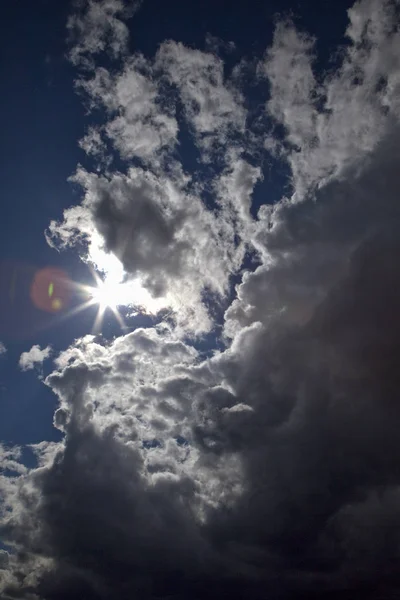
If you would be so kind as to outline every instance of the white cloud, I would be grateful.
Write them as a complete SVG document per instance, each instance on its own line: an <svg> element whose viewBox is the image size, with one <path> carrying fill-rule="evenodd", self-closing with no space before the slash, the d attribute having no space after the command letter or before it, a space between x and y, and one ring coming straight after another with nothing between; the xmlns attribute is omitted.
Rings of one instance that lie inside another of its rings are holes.
<svg viewBox="0 0 400 600"><path fill-rule="evenodd" d="M70 40L73 44L69 57L72 63L77 66L93 67L93 57L105 51L109 53L111 57L117 58L127 51L129 35L129 31L123 20L134 12L140 6L140 2L131 3L128 11L123 0L83 0L77 6L77 12L73 13L68 20L67 27L69 32Z"/></svg>
<svg viewBox="0 0 400 600"><path fill-rule="evenodd" d="M186 47L180 43L170 41L162 44L156 56L156 66L162 69L166 73L168 80L178 88L188 122L193 129L198 143L205 153L204 158L208 158L208 151L215 149L222 143L227 142L232 134L239 133L244 133L246 114L241 93L228 81L224 81L223 61L214 54L203 52Z"/></svg>
<svg viewBox="0 0 400 600"><path fill-rule="evenodd" d="M49 358L52 351L50 345L45 348L41 349L39 345L34 345L30 350L21 354L19 361L19 367L24 371L30 370L34 368L42 365L43 361Z"/></svg>
<svg viewBox="0 0 400 600"><path fill-rule="evenodd" d="M93 77L79 81L79 87L84 90L90 100L91 105L104 108L109 112L109 118L103 129L105 135L124 159L137 157L145 161L157 162L158 155L164 151L171 150L177 142L177 133L178 129L173 110L167 106L162 106L159 88L159 83L155 77L153 66L141 56L136 56L125 60L122 70L113 75L104 68L99 68L94 71ZM99 129L91 131L96 131L96 147L98 147ZM89 146L85 145L89 150L93 151L93 143Z"/></svg>
<svg viewBox="0 0 400 600"><path fill-rule="evenodd" d="M232 209L234 213L234 217L239 220L240 224L237 228L238 234L248 242L252 231L246 231L250 224L250 230L253 219L251 215L252 197L255 185L263 179L261 168L252 166L246 161L234 155L231 160L215 185L215 189L219 201L227 210Z"/></svg>
<svg viewBox="0 0 400 600"><path fill-rule="evenodd" d="M5 472L12 473L22 474L27 472L27 468L22 464L20 463L21 455L21 448L15 446L13 447L6 447L0 443L0 469L2 477Z"/></svg>
<svg viewBox="0 0 400 600"><path fill-rule="evenodd" d="M7 351L7 349L5 345L1 342L0 343L0 355L4 355Z"/></svg>
<svg viewBox="0 0 400 600"><path fill-rule="evenodd" d="M298 32L291 23L279 24L276 30L272 47L259 67L267 76L271 84L271 98L266 105L268 113L286 128L287 155L293 174L296 193L300 199L311 186L319 185L330 178L340 177L347 168L360 164L368 152L372 151L387 133L391 123L399 120L400 106L398 98L400 65L399 56L400 37L395 25L395 2L364 1L356 3L349 13L350 23L346 32L350 42L346 49L341 66L332 74L328 74L322 82L318 83L313 71L314 40L310 36Z"/></svg>

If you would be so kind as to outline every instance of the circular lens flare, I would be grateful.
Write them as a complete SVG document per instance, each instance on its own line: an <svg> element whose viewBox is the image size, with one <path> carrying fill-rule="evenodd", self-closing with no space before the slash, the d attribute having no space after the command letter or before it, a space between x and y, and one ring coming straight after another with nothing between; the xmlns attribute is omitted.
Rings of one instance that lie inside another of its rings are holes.
<svg viewBox="0 0 400 600"><path fill-rule="evenodd" d="M36 272L31 285L30 294L33 303L35 307L45 312L54 313L58 312L62 309L67 308L70 299L72 288L72 284L67 274L60 269L50 267L46 267Z"/></svg>

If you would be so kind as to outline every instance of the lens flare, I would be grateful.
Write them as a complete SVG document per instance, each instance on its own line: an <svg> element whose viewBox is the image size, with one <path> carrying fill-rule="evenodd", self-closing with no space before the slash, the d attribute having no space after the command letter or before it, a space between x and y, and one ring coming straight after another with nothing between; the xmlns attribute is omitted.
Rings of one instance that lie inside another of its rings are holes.
<svg viewBox="0 0 400 600"><path fill-rule="evenodd" d="M67 274L59 268L47 267L36 272L31 285L30 293L31 299L35 307L43 311L51 313L55 313L68 307L72 291L71 282Z"/></svg>

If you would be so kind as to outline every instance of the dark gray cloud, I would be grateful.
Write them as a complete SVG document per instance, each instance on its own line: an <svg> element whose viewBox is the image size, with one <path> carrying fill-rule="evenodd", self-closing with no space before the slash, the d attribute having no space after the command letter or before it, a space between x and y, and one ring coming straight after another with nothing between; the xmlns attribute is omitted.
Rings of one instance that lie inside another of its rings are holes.
<svg viewBox="0 0 400 600"><path fill-rule="evenodd" d="M185 334L190 328L165 324L138 330L107 343L88 335L60 354L46 383L59 398L54 424L66 434L61 444L35 446L40 466L28 472L18 467L20 449L2 449L2 458L11 474L0 475L3 499L0 531L10 550L0 556L0 581L3 597L48 600L132 598L244 598L393 598L399 594L400 494L399 388L400 324L398 169L399 160L398 45L396 3L361 0L349 12L348 47L336 72L317 84L313 69L313 40L289 23L278 24L273 44L259 65L259 73L270 78L272 94L265 107L269 116L285 127L286 140L259 140L290 163L294 194L250 216L252 191L263 170L245 161L232 145L212 187L218 208L213 214L182 183L186 177L173 160L174 174L166 174L158 155L150 169L134 167L126 175L109 171L102 175L78 171L86 194L82 206L70 208L62 224L53 224L50 231L68 246L78 237L98 235L104 250L118 255L128 275L138 271L148 287L158 282L172 292L181 285L191 302L201 302L201 290L236 264L227 241L236 230L244 247L255 249L261 266L243 276L225 316L226 349L204 360ZM239 97L223 84L220 60L171 42L161 47L157 61L165 64L172 82L179 88L199 146L209 136L226 144L233 126L240 133L242 110ZM190 67L200 79L197 105L193 82L185 76ZM136 223L137 235L126 233Z"/></svg>

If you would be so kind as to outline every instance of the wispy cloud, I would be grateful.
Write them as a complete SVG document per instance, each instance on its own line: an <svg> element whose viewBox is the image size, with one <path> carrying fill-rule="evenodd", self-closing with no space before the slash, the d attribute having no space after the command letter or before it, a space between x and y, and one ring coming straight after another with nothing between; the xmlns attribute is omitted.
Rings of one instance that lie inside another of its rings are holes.
<svg viewBox="0 0 400 600"><path fill-rule="evenodd" d="M126 53L128 48L129 31L123 19L131 16L141 4L140 0L136 2L130 2L129 6L122 0L85 0L75 2L75 12L69 17L67 25L70 41L72 45L69 58L74 65L89 69L93 67L95 57L102 53L107 53L113 58L117 58Z"/></svg>

